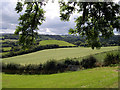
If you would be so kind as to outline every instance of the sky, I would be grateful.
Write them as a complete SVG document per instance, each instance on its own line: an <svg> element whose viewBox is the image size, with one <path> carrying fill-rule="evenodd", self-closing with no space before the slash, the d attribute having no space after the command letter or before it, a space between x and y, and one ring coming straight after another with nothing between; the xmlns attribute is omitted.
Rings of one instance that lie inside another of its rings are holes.
<svg viewBox="0 0 120 90"><path fill-rule="evenodd" d="M50 0L48 3L44 8L45 12L46 11L45 15L46 19L45 20L41 26L39 26L39 31L38 29L39 34L44 34L59 35L64 35L68 34L68 30L71 28L74 28L75 24L74 21L77 16L78 16L80 15L76 13L74 14L70 17L70 21L68 22L61 21L59 15L60 17L59 11L59 7L58 2L59 1L55 0L53 4ZM1 0L0 3L0 33L14 33L15 30L18 25L19 21L18 23L19 14L17 14L15 10L16 4L18 0ZM120 0L114 0L117 2ZM116 30L115 33L117 34Z"/></svg>

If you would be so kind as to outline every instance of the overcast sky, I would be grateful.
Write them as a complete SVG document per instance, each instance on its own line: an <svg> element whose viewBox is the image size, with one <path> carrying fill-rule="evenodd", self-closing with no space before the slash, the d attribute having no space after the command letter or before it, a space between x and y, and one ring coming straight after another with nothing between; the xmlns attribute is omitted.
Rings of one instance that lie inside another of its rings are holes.
<svg viewBox="0 0 120 90"><path fill-rule="evenodd" d="M41 34L48 34L57 35L55 34L59 35L57 34L63 35L68 34L69 27L70 28L74 28L75 23L74 22L74 18L75 18L79 15L76 13L71 16L71 17L69 22L65 22L61 21L59 15L60 17L59 10L59 6L57 0L55 0L55 2L54 3L50 2L45 6L44 10L46 11L45 15L46 19L44 23L43 21L43 23L39 28L38 32ZM19 13L18 15L15 11L16 3L18 3L14 0L4 0L0 1L0 33L14 33L15 30L17 25L18 25L18 21L17 21L19 17ZM120 0L115 0L118 1ZM2 24L2 28L1 26Z"/></svg>

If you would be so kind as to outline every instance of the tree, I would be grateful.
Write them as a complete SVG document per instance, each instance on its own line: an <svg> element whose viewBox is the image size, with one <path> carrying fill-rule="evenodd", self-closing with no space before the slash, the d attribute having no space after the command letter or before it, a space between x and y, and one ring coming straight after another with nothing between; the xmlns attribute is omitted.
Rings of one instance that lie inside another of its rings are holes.
<svg viewBox="0 0 120 90"><path fill-rule="evenodd" d="M39 2L39 0L31 0L31 2L29 2L26 0L23 2L24 1L19 2L18 1L15 9L17 12L18 13L22 12L23 11L24 11L24 14L22 15L20 15L19 20L19 26L17 26L15 33L15 34L19 35L19 45L20 43L23 47L24 48L31 48L29 47L35 44L35 40L38 33L37 34L38 26L39 25L41 25L45 19L44 15L45 11L44 11L42 6L46 4L47 3L43 0L43 2ZM25 8L23 7L26 7L26 10ZM25 12L24 10L25 9Z"/></svg>
<svg viewBox="0 0 120 90"><path fill-rule="evenodd" d="M116 28L118 32L120 28L120 13L119 8L120 10L120 5L117 4L113 2L69 2L71 1L65 2L63 0L59 2L60 8L60 16L62 21L69 21L71 15L76 11L79 13L83 13L78 17L77 17L75 21L76 25L74 29L71 28L69 31L70 34L74 34L78 33L78 34L86 37L86 40L90 46L94 49L94 47L99 48L101 47L101 44L99 39L100 37L107 38L111 37L113 35L113 31L115 27Z"/></svg>

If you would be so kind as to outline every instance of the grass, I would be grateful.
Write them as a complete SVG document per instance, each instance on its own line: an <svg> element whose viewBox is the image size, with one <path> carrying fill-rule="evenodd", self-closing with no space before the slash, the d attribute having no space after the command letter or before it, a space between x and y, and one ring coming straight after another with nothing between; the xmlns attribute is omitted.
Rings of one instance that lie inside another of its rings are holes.
<svg viewBox="0 0 120 90"><path fill-rule="evenodd" d="M46 45L55 44L61 46L77 46L75 45L64 41L56 40L42 40L44 41L40 41L40 45Z"/></svg>
<svg viewBox="0 0 120 90"><path fill-rule="evenodd" d="M76 58L80 57L84 57L90 55L91 55L99 53L113 50L117 50L119 48L116 46L114 47L103 47L99 50L95 49L96 50L92 50L91 48L78 47L72 48L64 48L52 49L48 49L40 51L39 51L32 53L22 55L6 58L5 57L2 61L5 63L10 63L25 64L31 64L29 63L33 64L37 64L46 62L48 60L52 59L59 60L67 58L73 58L77 57Z"/></svg>
<svg viewBox="0 0 120 90"><path fill-rule="evenodd" d="M104 67L100 68L100 67L98 68L91 69L81 70L83 71L69 72L56 74L46 75L18 75L2 74L2 82L3 88L118 88L118 73L117 71L118 67Z"/></svg>
<svg viewBox="0 0 120 90"><path fill-rule="evenodd" d="M11 50L11 47L3 47L2 49L5 51L7 51Z"/></svg>

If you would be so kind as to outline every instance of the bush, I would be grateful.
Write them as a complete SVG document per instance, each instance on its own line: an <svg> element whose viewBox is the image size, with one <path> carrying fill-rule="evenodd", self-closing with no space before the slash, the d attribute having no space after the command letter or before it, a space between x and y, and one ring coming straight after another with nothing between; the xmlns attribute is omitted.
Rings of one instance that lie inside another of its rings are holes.
<svg viewBox="0 0 120 90"><path fill-rule="evenodd" d="M120 55L118 54L108 53L105 58L104 61L104 65L107 66L113 64L118 64L120 61Z"/></svg>
<svg viewBox="0 0 120 90"><path fill-rule="evenodd" d="M82 60L80 64L81 64L81 66L87 69L88 68L92 68L96 66L95 63L97 62L96 58L95 58L92 56L91 56L87 58Z"/></svg>
<svg viewBox="0 0 120 90"><path fill-rule="evenodd" d="M60 72L65 72L67 67L66 66L64 63L57 63L57 71Z"/></svg>
<svg viewBox="0 0 120 90"><path fill-rule="evenodd" d="M44 73L52 74L53 73L57 73L57 62L54 60L49 60L51 61L47 61L43 66Z"/></svg>
<svg viewBox="0 0 120 90"><path fill-rule="evenodd" d="M79 61L75 61L74 59L66 58L64 62L64 64L68 66L71 65L79 65Z"/></svg>

